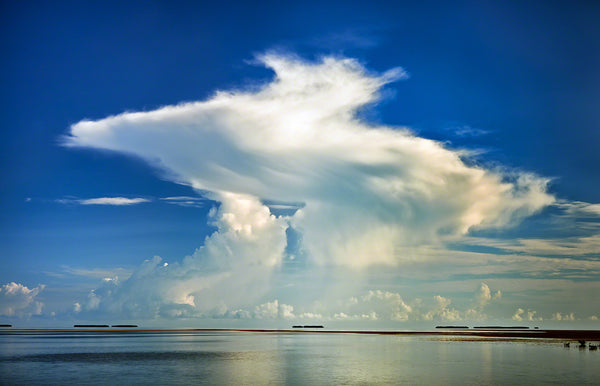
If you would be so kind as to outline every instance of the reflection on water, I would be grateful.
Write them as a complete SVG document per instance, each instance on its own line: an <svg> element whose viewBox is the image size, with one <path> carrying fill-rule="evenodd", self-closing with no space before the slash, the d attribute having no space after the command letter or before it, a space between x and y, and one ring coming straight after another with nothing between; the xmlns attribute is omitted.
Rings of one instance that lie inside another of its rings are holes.
<svg viewBox="0 0 600 386"><path fill-rule="evenodd" d="M600 352L563 349L563 341L481 339L457 340L427 336L404 336L341 334L216 332L156 333L135 332L124 334L103 332L95 334L87 333L0 334L0 383L7 384L272 384L452 384L595 383L599 380L596 369L600 360Z"/></svg>

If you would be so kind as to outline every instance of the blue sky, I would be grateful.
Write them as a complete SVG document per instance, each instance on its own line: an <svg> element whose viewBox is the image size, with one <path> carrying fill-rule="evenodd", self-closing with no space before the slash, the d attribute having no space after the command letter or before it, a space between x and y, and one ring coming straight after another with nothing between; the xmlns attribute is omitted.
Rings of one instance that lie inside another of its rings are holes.
<svg viewBox="0 0 600 386"><path fill-rule="evenodd" d="M3 125L1 146L0 318L22 325L67 325L77 320L138 321L155 325L285 325L304 321L391 328L429 327L439 323L523 323L560 327L598 327L600 278L600 130L600 33L597 28L600 6L592 2L403 2L391 6L388 2L237 2L218 4L178 2L23 2L2 2L0 77Z"/></svg>

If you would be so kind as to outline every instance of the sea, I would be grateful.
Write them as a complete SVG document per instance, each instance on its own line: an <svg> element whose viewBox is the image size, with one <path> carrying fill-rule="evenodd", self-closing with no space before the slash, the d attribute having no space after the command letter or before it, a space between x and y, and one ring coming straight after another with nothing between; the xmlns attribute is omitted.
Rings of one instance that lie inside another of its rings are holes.
<svg viewBox="0 0 600 386"><path fill-rule="evenodd" d="M419 335L387 335L340 333L209 331L136 331L114 332L109 331L93 332L0 332L0 385L290 385L499 385L532 384L600 384L600 351L578 348L574 342L567 348L564 340L556 340Z"/></svg>

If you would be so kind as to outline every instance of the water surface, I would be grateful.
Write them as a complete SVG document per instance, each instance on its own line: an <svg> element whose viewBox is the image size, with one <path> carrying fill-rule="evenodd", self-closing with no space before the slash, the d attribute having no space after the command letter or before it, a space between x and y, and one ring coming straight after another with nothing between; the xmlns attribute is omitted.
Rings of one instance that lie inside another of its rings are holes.
<svg viewBox="0 0 600 386"><path fill-rule="evenodd" d="M300 385L365 384L559 384L571 383L598 384L600 380L597 370L600 364L600 352L563 347L562 340L461 338L428 336L288 333L203 332L108 332L18 333L0 334L0 383L10 385L98 385L131 384L148 385L171 384L278 384Z"/></svg>

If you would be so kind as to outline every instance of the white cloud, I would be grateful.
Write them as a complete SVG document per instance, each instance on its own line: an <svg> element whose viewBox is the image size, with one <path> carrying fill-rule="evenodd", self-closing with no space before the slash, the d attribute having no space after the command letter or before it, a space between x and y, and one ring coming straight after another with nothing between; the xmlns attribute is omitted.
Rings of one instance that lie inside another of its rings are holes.
<svg viewBox="0 0 600 386"><path fill-rule="evenodd" d="M462 320L461 312L454 308L450 308L451 299L438 295L434 296L435 305L432 309L427 312L423 314L422 318L426 320L433 320L450 321L450 322Z"/></svg>
<svg viewBox="0 0 600 386"><path fill-rule="evenodd" d="M279 303L277 299L273 301L265 303L255 307L255 310L253 316L258 319L294 319L295 317L294 312L293 314L294 307L289 305Z"/></svg>
<svg viewBox="0 0 600 386"><path fill-rule="evenodd" d="M453 131L455 135L459 136L460 137L477 137L489 134L491 132L490 131L478 128L475 128L467 125L464 125L460 126L450 127L449 130Z"/></svg>
<svg viewBox="0 0 600 386"><path fill-rule="evenodd" d="M328 57L317 63L309 63L296 59L268 53L258 59L277 74L275 79L256 92L219 92L210 100L165 107L154 111L126 113L96 121L82 121L72 126L67 145L107 149L136 155L169 172L173 180L188 184L203 192L212 192L217 199L228 193L287 202L300 202L306 205L292 216L291 224L302 233L302 245L316 263L362 267L375 264L395 264L404 260L400 247L425 244L465 234L472 228L503 227L552 203L554 198L545 192L548 180L528 174L507 174L467 165L462 159L466 153L445 148L441 143L417 137L404 129L370 125L358 119L356 113L360 108L377 101L379 90L384 84L404 76L402 69L394 69L381 75L370 74L355 60Z"/></svg>
<svg viewBox="0 0 600 386"><path fill-rule="evenodd" d="M575 321L576 319L574 313L564 314L562 314L559 312L556 313L552 315L552 320L561 321Z"/></svg>
<svg viewBox="0 0 600 386"><path fill-rule="evenodd" d="M137 204L150 202L150 200L145 198L136 198L114 197L101 197L99 198L83 199L79 199L69 198L56 200L56 202L64 204L96 205L101 205L124 206L133 205Z"/></svg>
<svg viewBox="0 0 600 386"><path fill-rule="evenodd" d="M305 312L306 313L299 314L297 318L300 319L312 319L323 320L323 315L319 313Z"/></svg>
<svg viewBox="0 0 600 386"><path fill-rule="evenodd" d="M409 316L412 311L412 309L402 298L399 294L387 291L375 290L377 291L370 291L360 299L362 305L365 305L369 309L374 310L369 312L364 312L364 314L372 314L379 315L387 320L404 321L408 320Z"/></svg>
<svg viewBox="0 0 600 386"><path fill-rule="evenodd" d="M214 223L218 230L206 239L203 246L179 263L164 264L159 256L146 261L125 281L113 280L104 281L101 287L91 293L86 301L81 304L82 311L115 313L128 317L180 317L203 316L244 317L241 307L250 304L267 291L271 274L281 263L285 247L286 220L271 215L268 208L252 197L232 194L224 194L219 197L222 206L212 212ZM281 304L283 318L289 317L292 311ZM230 313L237 308L236 315Z"/></svg>
<svg viewBox="0 0 600 386"><path fill-rule="evenodd" d="M43 303L34 299L45 287L45 285L39 285L36 287L31 289L19 283L12 282L2 285L0 288L0 315L7 316L22 316L39 315L42 313Z"/></svg>
<svg viewBox="0 0 600 386"><path fill-rule="evenodd" d="M544 238L522 238L502 240L479 238L468 238L469 242L475 245L483 245L501 249L505 251L546 257L553 256L557 257L572 256L585 257L585 255L591 256L590 262L597 261L595 257L600 249L600 204L593 204L577 201L559 200L549 208L553 211L541 221L537 221L536 228L545 232L537 232L549 235Z"/></svg>
<svg viewBox="0 0 600 386"><path fill-rule="evenodd" d="M522 321L523 319L523 315L525 312L522 308L518 308L514 315L513 315L512 319L516 321Z"/></svg>
<svg viewBox="0 0 600 386"><path fill-rule="evenodd" d="M579 201L572 201L560 200L554 205L565 210L570 216L574 216L578 217L583 216L600 217L600 204L593 204L585 202Z"/></svg>
<svg viewBox="0 0 600 386"><path fill-rule="evenodd" d="M170 197L166 197L159 199L169 204L187 207L204 207L206 203L206 199L202 197L180 196L174 196Z"/></svg>
<svg viewBox="0 0 600 386"><path fill-rule="evenodd" d="M490 301L495 300L501 299L501 291L497 291L493 296L489 286L485 283L481 283L478 291L476 295L477 307L482 310Z"/></svg>
<svg viewBox="0 0 600 386"><path fill-rule="evenodd" d="M86 269L88 268L78 268L66 266L63 266L62 269L65 273L72 275L98 279L113 278L118 278L125 279L131 275L131 271L123 268L104 269L98 268ZM64 275L59 273L52 273L48 272L47 274L54 276L64 277Z"/></svg>
<svg viewBox="0 0 600 386"><path fill-rule="evenodd" d="M140 198L111 197L100 197L102 198L97 198L80 200L79 203L83 205L117 205L115 206L131 205L148 202L150 201L148 199Z"/></svg>
<svg viewBox="0 0 600 386"><path fill-rule="evenodd" d="M271 277L282 264L284 253L300 255L316 266L362 268L405 263L420 259L445 260L443 254L421 255L420 249L435 249L446 241L457 240L474 229L511 226L555 201L546 191L548 180L531 174L490 170L464 162L468 152L449 149L439 142L418 137L405 128L370 125L358 118L357 111L378 101L380 89L387 83L407 77L401 68L381 74L370 73L355 60L327 57L316 63L269 53L258 59L275 72L275 78L258 90L218 92L209 100L164 107L154 111L125 113L96 121L84 120L72 126L65 145L113 150L140 157L164 171L169 179L192 186L205 197L221 204L211 212L217 229L194 254L180 262L164 266L158 257L144 263L128 280L106 283L80 304L81 312L109 311L129 315L181 317L209 315L249 315L243 308L265 295L271 287ZM402 321L423 316L397 294L379 291L359 300L356 306L336 313L354 318ZM77 200L81 204L133 204L149 200L116 198ZM192 206L204 204L190 197L166 197L161 201ZM299 233L297 250L286 252L288 227ZM446 305L434 314L448 321L460 315ZM488 302L492 294L482 294L479 302ZM321 310L301 310L305 313L325 315ZM285 313L291 318L293 308Z"/></svg>
<svg viewBox="0 0 600 386"><path fill-rule="evenodd" d="M513 316L512 315L512 320L519 321L541 321L544 319L541 317L536 316L537 312L538 311L530 310L525 311L524 309L520 308L519 307Z"/></svg>

